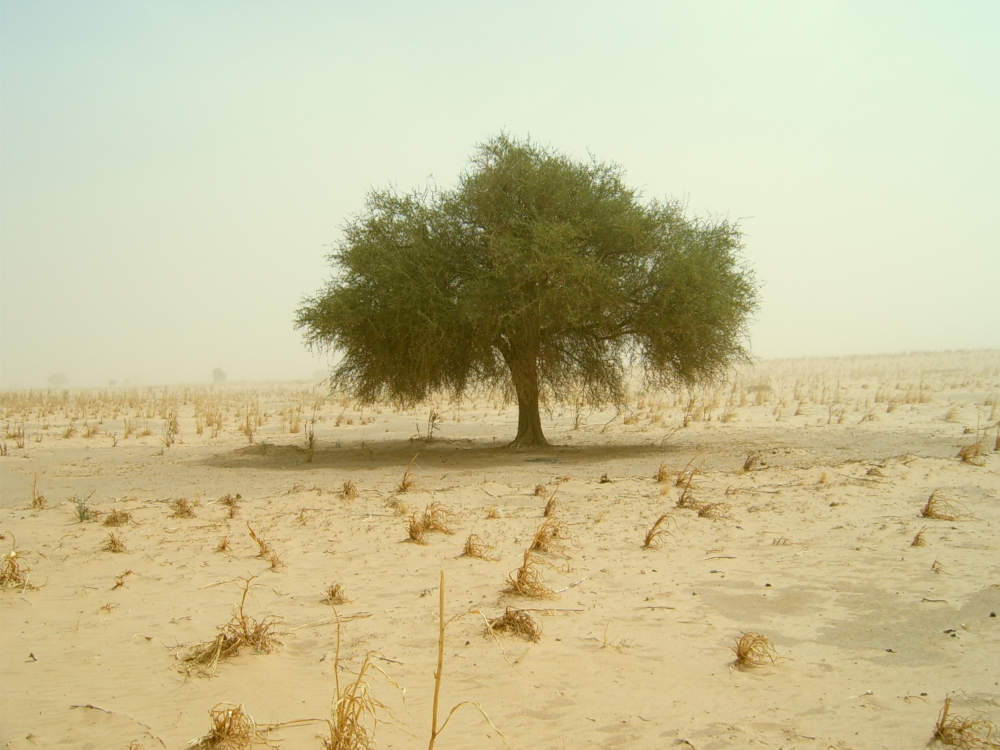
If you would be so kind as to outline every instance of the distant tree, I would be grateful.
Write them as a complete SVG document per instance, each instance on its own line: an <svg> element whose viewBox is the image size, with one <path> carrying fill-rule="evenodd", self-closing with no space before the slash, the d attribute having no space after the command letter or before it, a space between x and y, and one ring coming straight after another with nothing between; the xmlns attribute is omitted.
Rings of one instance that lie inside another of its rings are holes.
<svg viewBox="0 0 1000 750"><path fill-rule="evenodd" d="M625 185L621 168L593 161L581 163L534 144L502 135L480 146L456 189L399 193L393 189L371 191L364 211L346 224L343 239L328 256L336 272L316 297L305 299L295 318L310 346L342 354L331 373L331 383L367 403L384 400L411 405L440 390L458 396L471 386L499 387L518 401L519 417L515 446L545 445L538 403L574 392L594 405L622 401L630 365L638 366L649 386L658 387L715 377L748 356L744 346L747 322L757 305L755 277L740 260L741 234L732 222L689 219L677 202L643 201L637 191Z"/></svg>
<svg viewBox="0 0 1000 750"><path fill-rule="evenodd" d="M213 369L212 374L213 382L216 384L221 384L225 383L227 377L225 372L221 368L217 367Z"/></svg>

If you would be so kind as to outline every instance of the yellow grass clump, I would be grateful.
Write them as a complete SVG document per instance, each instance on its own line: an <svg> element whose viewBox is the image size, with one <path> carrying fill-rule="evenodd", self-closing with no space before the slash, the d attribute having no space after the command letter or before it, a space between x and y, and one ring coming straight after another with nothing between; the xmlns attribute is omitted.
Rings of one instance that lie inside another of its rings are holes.
<svg viewBox="0 0 1000 750"><path fill-rule="evenodd" d="M510 606L507 607L503 615L487 621L485 636L489 637L498 634L507 634L527 641L536 642L540 641L541 629L527 611Z"/></svg>
<svg viewBox="0 0 1000 750"><path fill-rule="evenodd" d="M947 695L935 726L932 739L952 747L992 750L1000 749L1000 743L995 725L979 715L967 717L955 716L950 716L951 697Z"/></svg>
<svg viewBox="0 0 1000 750"><path fill-rule="evenodd" d="M769 661L773 664L777 664L777 654L771 641L765 635L750 632L742 634L736 641L735 645L731 647L735 655L735 659L732 663L733 667L743 670L755 668L763 665Z"/></svg>
<svg viewBox="0 0 1000 750"><path fill-rule="evenodd" d="M415 455L406 469L400 483L397 488L397 492L402 493L409 491L416 485L416 480L413 475L412 468L417 456Z"/></svg>
<svg viewBox="0 0 1000 750"><path fill-rule="evenodd" d="M208 734L188 746L191 750L247 750L256 742L265 742L266 738L260 732L256 723L246 712L242 705L220 703L210 710L211 728Z"/></svg>
<svg viewBox="0 0 1000 750"><path fill-rule="evenodd" d="M501 593L529 598L552 598L556 596L554 591L545 585L543 576L539 568L539 564L532 555L530 549L524 553L522 566L511 572L507 578L507 586Z"/></svg>
<svg viewBox="0 0 1000 750"><path fill-rule="evenodd" d="M324 593L323 602L333 606L345 604L350 602L343 584L339 583L334 583L327 586Z"/></svg>
<svg viewBox="0 0 1000 750"><path fill-rule="evenodd" d="M453 513L438 502L434 502L424 508L422 513L417 512L413 513L408 522L408 529L409 541L419 544L427 544L427 533L434 532L449 534L455 533L449 525Z"/></svg>
<svg viewBox="0 0 1000 750"><path fill-rule="evenodd" d="M113 510L106 517L102 525L113 527L118 527L129 524L132 520L132 516L129 511Z"/></svg>
<svg viewBox="0 0 1000 750"><path fill-rule="evenodd" d="M185 498L180 498L171 502L171 506L173 509L172 517L179 518L190 518L195 517L194 506L190 501Z"/></svg>
<svg viewBox="0 0 1000 750"><path fill-rule="evenodd" d="M128 551L124 541L121 536L113 532L109 532L108 536L102 546L105 551L116 553L122 553Z"/></svg>
<svg viewBox="0 0 1000 750"><path fill-rule="evenodd" d="M190 674L202 676L211 676L216 673L218 664L221 660L237 656L242 648L251 648L254 653L264 654L271 653L281 645L274 631L281 618L273 616L266 616L259 621L245 614L245 603L254 577L243 579L243 592L239 605L234 608L230 621L219 627L219 633L213 640L195 645L182 653L178 658L183 662L182 670Z"/></svg>
<svg viewBox="0 0 1000 750"><path fill-rule="evenodd" d="M968 517L968 513L960 509L964 507L961 503L943 495L936 489L929 497L921 512L921 517L938 520L955 521Z"/></svg>
<svg viewBox="0 0 1000 750"><path fill-rule="evenodd" d="M27 563L23 562L23 554L14 547L0 559L0 590L21 589L22 591L33 590L37 588L29 582L29 574L32 569Z"/></svg>
<svg viewBox="0 0 1000 750"><path fill-rule="evenodd" d="M534 551L553 554L565 555L570 538L569 528L567 524L555 518L549 518L538 527L529 546L529 551Z"/></svg>
<svg viewBox="0 0 1000 750"><path fill-rule="evenodd" d="M978 466L982 466L985 462L981 455L986 451L985 444L986 446L985 437L963 447L958 452L957 456L961 461Z"/></svg>
<svg viewBox="0 0 1000 750"><path fill-rule="evenodd" d="M672 535L668 527L673 520L669 514L665 513L658 518L646 533L643 544L643 549L649 549L659 547L664 537Z"/></svg>
<svg viewBox="0 0 1000 750"><path fill-rule="evenodd" d="M482 538L475 534L470 534L466 541L463 551L460 556L469 557L486 560L493 560L494 547L486 543Z"/></svg>

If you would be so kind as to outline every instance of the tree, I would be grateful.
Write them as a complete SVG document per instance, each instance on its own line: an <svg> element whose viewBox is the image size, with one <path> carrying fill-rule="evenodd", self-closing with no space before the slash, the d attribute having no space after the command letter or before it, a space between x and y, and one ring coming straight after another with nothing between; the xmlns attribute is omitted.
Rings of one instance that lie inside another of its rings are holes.
<svg viewBox="0 0 1000 750"><path fill-rule="evenodd" d="M364 211L346 223L342 240L328 256L336 272L316 297L304 299L295 319L310 346L341 353L330 380L365 403L384 400L411 405L439 391L458 396L473 385L498 387L518 401L519 417L515 446L545 445L538 404L573 392L595 405L622 401L630 366L639 367L648 385L659 387L717 377L748 355L744 346L747 321L757 305L754 274L740 261L741 235L735 223L687 218L677 202L646 201L625 183L622 168L598 162L576 162L547 148L501 135L480 146L455 189L401 193L392 189L371 191Z"/></svg>

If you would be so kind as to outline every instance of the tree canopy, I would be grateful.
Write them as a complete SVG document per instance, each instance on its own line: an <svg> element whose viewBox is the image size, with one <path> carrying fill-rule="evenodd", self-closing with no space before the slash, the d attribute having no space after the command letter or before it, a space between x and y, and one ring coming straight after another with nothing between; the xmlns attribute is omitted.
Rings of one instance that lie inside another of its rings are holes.
<svg viewBox="0 0 1000 750"><path fill-rule="evenodd" d="M758 302L754 274L740 261L741 233L733 222L688 218L680 203L645 199L625 184L622 168L596 161L578 162L536 144L502 135L479 146L456 188L402 193L392 189L371 191L364 211L346 223L342 240L328 256L336 272L317 296L305 299L295 318L310 345L342 354L332 370L332 383L367 403L384 400L411 405L439 391L458 396L473 386L497 387L518 400L519 422L514 446L545 445L538 403L572 393L595 405L622 400L630 367L637 366L652 387L692 383L721 375L733 364L746 358L746 326Z"/></svg>

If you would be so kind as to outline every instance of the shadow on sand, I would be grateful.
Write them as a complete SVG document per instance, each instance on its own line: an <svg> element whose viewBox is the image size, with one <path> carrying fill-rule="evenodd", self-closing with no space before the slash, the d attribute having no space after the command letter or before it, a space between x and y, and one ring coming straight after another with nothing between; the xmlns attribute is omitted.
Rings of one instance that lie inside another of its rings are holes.
<svg viewBox="0 0 1000 750"><path fill-rule="evenodd" d="M334 446L319 444L310 455L306 448L259 443L212 456L201 461L205 465L220 468L243 468L261 470L301 470L306 467L345 469L404 467L418 454L418 464L425 468L473 470L547 464L571 467L586 465L598 466L607 461L649 455L653 461L659 462L666 456L680 455L690 451L690 446L653 444L556 446L528 449L510 447L489 441L434 439L372 441Z"/></svg>

